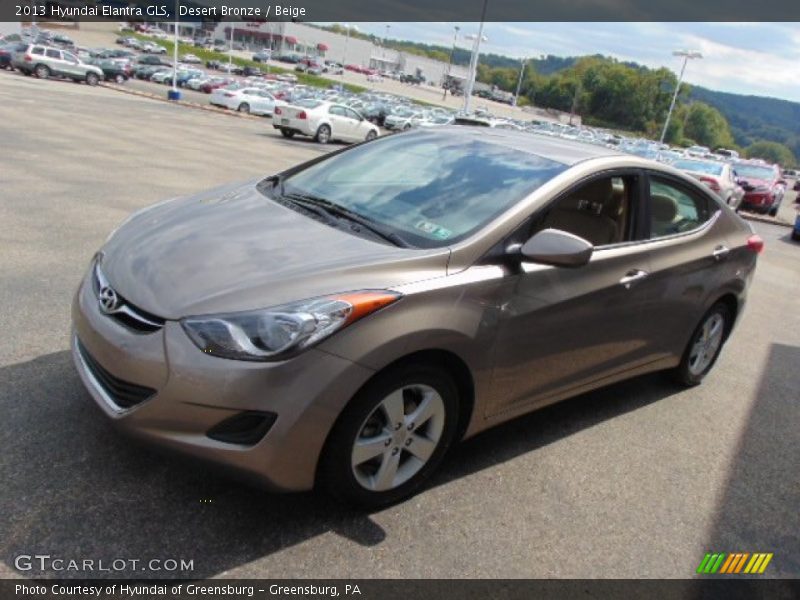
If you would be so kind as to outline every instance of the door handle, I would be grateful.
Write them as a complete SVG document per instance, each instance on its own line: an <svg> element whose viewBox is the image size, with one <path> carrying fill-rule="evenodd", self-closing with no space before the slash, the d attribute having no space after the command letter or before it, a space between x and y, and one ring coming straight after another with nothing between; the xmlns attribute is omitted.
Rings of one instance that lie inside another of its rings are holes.
<svg viewBox="0 0 800 600"><path fill-rule="evenodd" d="M630 289L634 283L640 281L649 276L648 272L639 269L635 269L628 272L624 277L620 279L619 283L625 287L626 289Z"/></svg>
<svg viewBox="0 0 800 600"><path fill-rule="evenodd" d="M726 258L730 252L729 248L723 245L721 245L716 247L712 253L712 256L716 261L720 261Z"/></svg>

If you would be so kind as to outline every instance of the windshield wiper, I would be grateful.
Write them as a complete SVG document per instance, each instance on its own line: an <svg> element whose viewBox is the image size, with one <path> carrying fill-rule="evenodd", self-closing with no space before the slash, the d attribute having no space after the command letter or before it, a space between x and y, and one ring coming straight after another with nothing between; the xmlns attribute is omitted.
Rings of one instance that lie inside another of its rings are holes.
<svg viewBox="0 0 800 600"><path fill-rule="evenodd" d="M292 192L287 194L283 192L283 181L277 181L281 188L281 197L300 204L316 212L321 210L330 215L348 220L357 224L364 229L396 246L406 248L412 247L409 243L394 231L388 231L370 219L326 199L309 194Z"/></svg>

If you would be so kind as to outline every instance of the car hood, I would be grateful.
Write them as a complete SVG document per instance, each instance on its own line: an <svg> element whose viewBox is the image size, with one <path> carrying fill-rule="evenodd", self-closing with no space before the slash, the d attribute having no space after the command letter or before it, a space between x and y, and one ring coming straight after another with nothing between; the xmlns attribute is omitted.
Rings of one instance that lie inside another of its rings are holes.
<svg viewBox="0 0 800 600"><path fill-rule="evenodd" d="M227 186L185 198L176 199L137 212L113 234L103 248L101 267L106 277L117 292L135 306L166 319L178 319L186 316L257 309L327 294L364 289L380 289L444 275L450 253L448 248L429 250L407 249L388 245L334 228L275 202L258 191L255 181Z"/></svg>

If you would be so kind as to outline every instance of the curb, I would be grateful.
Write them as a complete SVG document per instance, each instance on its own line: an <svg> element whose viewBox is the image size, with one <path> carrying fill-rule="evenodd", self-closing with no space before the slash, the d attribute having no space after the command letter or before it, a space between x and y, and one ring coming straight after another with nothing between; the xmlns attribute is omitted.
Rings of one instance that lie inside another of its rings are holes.
<svg viewBox="0 0 800 600"><path fill-rule="evenodd" d="M778 218L745 211L739 211L739 216L747 220L771 224L789 228L793 228L793 224Z"/></svg>
<svg viewBox="0 0 800 600"><path fill-rule="evenodd" d="M243 119L259 120L263 120L264 117L229 110L209 105L203 105L182 100L169 100L166 96L158 95L153 93L130 89L114 83L104 82L100 82L98 85L106 88L115 91L172 104L203 111L226 115Z"/></svg>

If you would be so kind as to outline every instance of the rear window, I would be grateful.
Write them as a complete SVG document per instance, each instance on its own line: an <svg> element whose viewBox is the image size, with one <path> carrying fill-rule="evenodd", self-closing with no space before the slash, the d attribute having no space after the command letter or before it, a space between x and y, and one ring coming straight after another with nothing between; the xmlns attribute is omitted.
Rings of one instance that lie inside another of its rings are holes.
<svg viewBox="0 0 800 600"><path fill-rule="evenodd" d="M312 109L316 108L322 105L322 101L317 100L313 99L300 99L292 103L296 106L305 108Z"/></svg>
<svg viewBox="0 0 800 600"><path fill-rule="evenodd" d="M708 162L678 160L673 163L673 167L680 169L689 171L714 175L721 175L724 166L718 163Z"/></svg>

